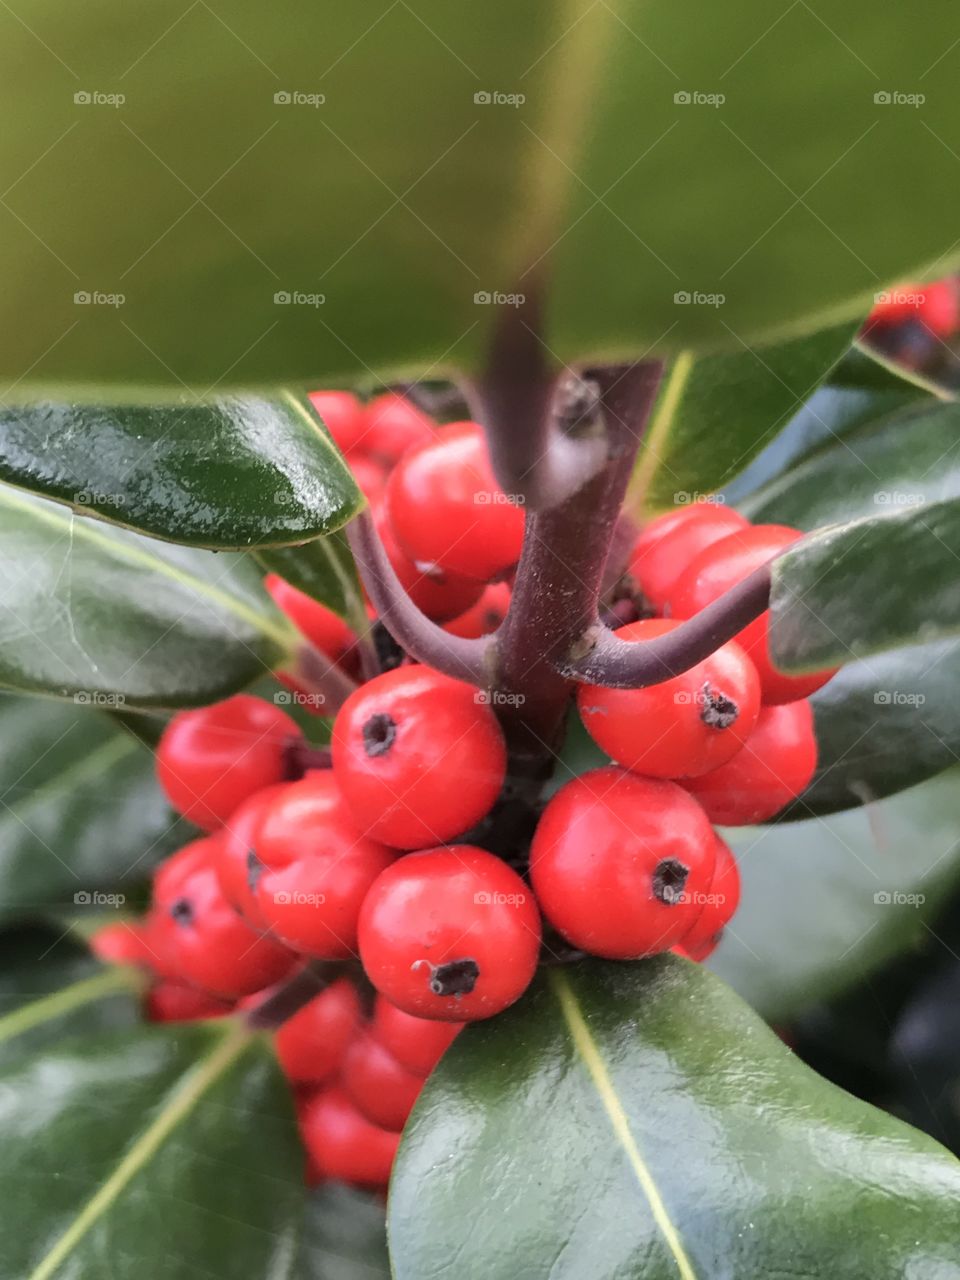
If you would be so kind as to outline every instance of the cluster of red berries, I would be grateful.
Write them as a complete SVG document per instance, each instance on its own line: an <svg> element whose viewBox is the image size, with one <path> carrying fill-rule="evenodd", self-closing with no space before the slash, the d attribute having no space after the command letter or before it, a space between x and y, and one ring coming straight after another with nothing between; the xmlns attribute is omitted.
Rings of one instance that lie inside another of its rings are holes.
<svg viewBox="0 0 960 1280"><path fill-rule="evenodd" d="M545 919L550 951L563 940L579 952L630 960L672 948L702 960L735 909L739 889L736 863L711 824L753 822L769 818L808 784L817 756L807 695L832 673L800 678L779 674L769 661L764 617L688 672L649 689L623 691L582 686L577 701L586 728L615 764L573 779L538 812L528 860L505 857L490 838L508 771L504 733L488 694L406 658L356 687L334 717L330 758L311 768L298 726L281 708L246 694L173 717L157 749L158 778L172 806L205 832L156 871L151 909L137 927L115 926L97 936L103 958L146 965L154 976L147 1009L156 1020L214 1017L269 998L271 989L318 965L333 979L275 1032L276 1054L295 1090L311 1174L375 1186L385 1183L402 1127L426 1077L465 1022L493 1016L518 1000L536 973ZM496 487L481 430L471 422L441 427L397 395L366 403L339 391L313 398L365 487L397 573L425 613L464 636L493 630L507 606L524 532L524 512ZM720 505L698 504L652 521L638 538L622 588L647 615L618 629L620 638L639 642L675 627L801 535L779 526L755 526ZM278 578L269 579L271 594L309 640L347 671L357 673L356 635L334 615Z"/></svg>
<svg viewBox="0 0 960 1280"><path fill-rule="evenodd" d="M946 339L960 329L960 288L955 277L927 283L906 283L894 286L879 296L864 326L864 335L872 337L912 322L917 322L935 338Z"/></svg>

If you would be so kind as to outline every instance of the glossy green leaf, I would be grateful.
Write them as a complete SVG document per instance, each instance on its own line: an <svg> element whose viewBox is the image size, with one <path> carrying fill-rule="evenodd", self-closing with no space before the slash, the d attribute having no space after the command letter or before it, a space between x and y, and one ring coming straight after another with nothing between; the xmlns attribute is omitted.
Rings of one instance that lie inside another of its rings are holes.
<svg viewBox="0 0 960 1280"><path fill-rule="evenodd" d="M372 1196L339 1183L329 1183L313 1192L309 1197L303 1243L302 1275L297 1280L390 1280L390 1269L386 1243L384 1209L382 1204Z"/></svg>
<svg viewBox="0 0 960 1280"><path fill-rule="evenodd" d="M0 1075L0 1189L13 1232L8 1232L0 1262L2 1280L100 1280L106 1266L169 1276L240 1274L294 1280L296 1239L303 1202L301 1158L288 1097L268 1045L235 1027L150 1029L65 1042L42 1055L11 1061Z"/></svg>
<svg viewBox="0 0 960 1280"><path fill-rule="evenodd" d="M36 914L63 905L85 915L122 910L128 895L148 878L155 864L192 836L193 829L173 814L155 781L153 754L111 718L87 707L0 693L0 916Z"/></svg>
<svg viewBox="0 0 960 1280"><path fill-rule="evenodd" d="M709 964L763 1015L775 1020L786 1020L811 1001L829 999L888 960L929 937L929 922L947 894L960 885L960 770L953 769L878 803L823 817L756 828L730 828L723 833L738 857L743 885L741 906Z"/></svg>
<svg viewBox="0 0 960 1280"><path fill-rule="evenodd" d="M840 325L816 334L767 347L740 346L730 354L698 356L690 349L679 354L666 372L640 452L627 502L638 514L645 516L679 505L688 504L721 488L742 470L776 436L848 348L855 329L849 325Z"/></svg>
<svg viewBox="0 0 960 1280"><path fill-rule="evenodd" d="M370 12L340 3L241 5L225 16L202 5L174 16L159 8L128 23L116 2L81 8L58 0L3 19L5 122L0 158L7 189L0 252L3 395L82 384L95 396L108 383L199 390L477 366L498 313L545 283L547 349L563 362L740 343L863 314L881 285L953 252L960 169L951 151L960 116L944 41L956 18L948 0L930 0L921 23L904 10L848 0L825 15L804 2L772 17L764 0L739 0L707 29L693 0L629 0L616 6L579 0L528 7L492 0L471 14L436 0ZM868 200L893 174L897 174L897 200ZM922 110L892 96L923 93Z"/></svg>
<svg viewBox="0 0 960 1280"><path fill-rule="evenodd" d="M180 547L78 517L59 505L0 484L0 544L5 549L0 570L0 683L20 690L43 692L102 706L135 707L195 705L226 696L267 671L284 656L297 637L263 591L259 572L251 559Z"/></svg>
<svg viewBox="0 0 960 1280"><path fill-rule="evenodd" d="M804 671L827 667L917 641L937 640L960 632L960 499L918 504L894 515L869 517L823 531L791 547L775 562L772 579L769 637L772 659L785 670Z"/></svg>
<svg viewBox="0 0 960 1280"><path fill-rule="evenodd" d="M262 549L256 553L257 560L266 570L277 574L305 593L365 631L367 627L367 617L355 563L343 533L335 533L327 537L319 538L300 546Z"/></svg>
<svg viewBox="0 0 960 1280"><path fill-rule="evenodd" d="M421 1096L401 1145L392 1185L388 1226L396 1280L418 1280L454 1269L465 1280L584 1280L704 1280L708 1277L822 1276L898 1280L907 1275L948 1277L957 1271L955 1201L960 1192L960 1164L930 1139L838 1090L804 1066L727 987L698 967L674 956L629 965L592 962L550 971L519 1004L499 1018L471 1029L448 1052Z"/></svg>
<svg viewBox="0 0 960 1280"><path fill-rule="evenodd" d="M272 399L226 398L206 404L186 403L159 408L139 406L102 407L50 403L0 410L0 479L73 507L76 511L177 543L226 550L303 541L343 525L363 502L349 472L306 400L286 393Z"/></svg>

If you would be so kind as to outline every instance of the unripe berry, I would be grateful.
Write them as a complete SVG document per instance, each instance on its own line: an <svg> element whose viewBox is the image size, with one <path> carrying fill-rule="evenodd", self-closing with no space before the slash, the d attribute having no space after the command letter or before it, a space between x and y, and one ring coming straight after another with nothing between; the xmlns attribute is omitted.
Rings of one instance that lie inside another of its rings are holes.
<svg viewBox="0 0 960 1280"><path fill-rule="evenodd" d="M494 1016L519 998L535 974L541 934L539 914L531 892L517 874L496 856L473 846L455 845L408 855L386 870L372 887L361 912L359 942L362 963L371 982L391 1002L414 1016L461 1022Z"/></svg>
<svg viewBox="0 0 960 1280"><path fill-rule="evenodd" d="M731 641L682 674L642 689L621 690L585 685L578 690L578 706L583 723L593 739L616 762L637 773L659 778L677 778L704 773L725 762L738 752L755 725L760 708L760 680L753 665L738 645ZM680 624L666 619L646 619L619 628L615 634L622 641L643 643L673 630Z"/></svg>
<svg viewBox="0 0 960 1280"><path fill-rule="evenodd" d="M156 755L158 780L173 808L203 829L211 831L222 825L249 794L285 779L287 748L303 736L298 726L283 710L250 694L238 694L213 705L176 714L163 733Z"/></svg>
<svg viewBox="0 0 960 1280"><path fill-rule="evenodd" d="M713 879L717 846L712 828L700 806L676 783L639 777L606 767L571 780L550 800L538 824L531 847L530 878L543 914L571 944L589 953L613 959L634 959L669 949L682 939L697 919Z"/></svg>
<svg viewBox="0 0 960 1280"><path fill-rule="evenodd" d="M488 814L504 783L506 764L504 737L494 713L472 686L450 678L419 664L383 673L350 695L335 720L332 744L334 774L357 821L376 838L399 849L418 849L445 842L464 833Z"/></svg>

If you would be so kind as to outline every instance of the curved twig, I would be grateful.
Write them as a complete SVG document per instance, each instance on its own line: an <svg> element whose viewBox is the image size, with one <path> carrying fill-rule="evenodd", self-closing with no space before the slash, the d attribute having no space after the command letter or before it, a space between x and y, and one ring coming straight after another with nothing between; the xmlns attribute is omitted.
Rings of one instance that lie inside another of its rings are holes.
<svg viewBox="0 0 960 1280"><path fill-rule="evenodd" d="M710 655L768 608L771 586L771 565L761 567L694 616L666 634L644 642L623 641L599 623L584 637L591 647L581 656L573 654L556 663L557 672L568 679L609 688L640 688L662 682L687 670Z"/></svg>
<svg viewBox="0 0 960 1280"><path fill-rule="evenodd" d="M363 511L347 527L347 536L366 590L383 624L401 647L413 657L441 672L484 688L490 686L489 659L492 649L491 638L467 639L451 635L425 616L407 595L391 564L370 514Z"/></svg>

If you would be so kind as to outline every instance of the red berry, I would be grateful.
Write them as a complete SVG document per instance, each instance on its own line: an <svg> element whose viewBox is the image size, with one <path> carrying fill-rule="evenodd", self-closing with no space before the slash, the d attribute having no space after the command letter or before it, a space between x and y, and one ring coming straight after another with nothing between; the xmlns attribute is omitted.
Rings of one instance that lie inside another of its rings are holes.
<svg viewBox="0 0 960 1280"><path fill-rule="evenodd" d="M807 700L763 708L754 730L741 751L733 759L708 774L685 780L683 784L700 802L711 821L721 825L743 825L768 821L808 786L816 770L817 748L812 710Z"/></svg>
<svg viewBox="0 0 960 1280"><path fill-rule="evenodd" d="M179 1022L211 1019L225 1016L231 1012L232 1005L191 986L171 980L161 980L151 987L145 998L145 1017L152 1022Z"/></svg>
<svg viewBox="0 0 960 1280"><path fill-rule="evenodd" d="M389 468L411 447L429 442L435 435L436 423L404 396L394 393L386 393L371 400L366 407L363 433L358 448Z"/></svg>
<svg viewBox="0 0 960 1280"><path fill-rule="evenodd" d="M239 694L213 705L176 714L165 729L156 753L158 779L172 807L200 827L210 831L221 826L249 794L284 779L286 747L303 736L295 722L279 708L251 695Z"/></svg>
<svg viewBox="0 0 960 1280"><path fill-rule="evenodd" d="M99 929L90 937L88 945L93 954L104 963L118 965L150 965L150 953L144 939L143 923L137 920L107 925Z"/></svg>
<svg viewBox="0 0 960 1280"><path fill-rule="evenodd" d="M716 947L725 927L735 914L740 898L740 881L739 872L734 855L724 840L717 835L716 863L713 880L701 913L692 928L674 949L692 960L699 962L706 960Z"/></svg>
<svg viewBox="0 0 960 1280"><path fill-rule="evenodd" d="M404 590L418 608L432 620L440 622L460 616L480 599L483 593L483 584L455 575L441 572L434 566L418 566L399 547L389 522L384 514L377 521L377 527L388 558Z"/></svg>
<svg viewBox="0 0 960 1280"><path fill-rule="evenodd" d="M506 582L489 584L476 603L455 619L444 624L444 629L451 634L466 638L478 638L496 631L506 615L511 600L511 588Z"/></svg>
<svg viewBox="0 0 960 1280"><path fill-rule="evenodd" d="M413 1016L463 1022L494 1016L518 999L529 984L536 968L541 934L539 915L532 893L516 873L496 856L473 846L457 845L408 855L382 873L364 902L359 927L360 955L369 979L388 1000Z"/></svg>
<svg viewBox="0 0 960 1280"><path fill-rule="evenodd" d="M280 1026L275 1035L276 1052L285 1075L294 1084L322 1084L332 1079L339 1071L345 1052L359 1030L362 1020L362 1009L356 989L347 978L339 978Z"/></svg>
<svg viewBox="0 0 960 1280"><path fill-rule="evenodd" d="M286 787L267 809L260 822L255 853L260 864L254 892L261 917L278 937L300 952L325 959L343 959L355 954L358 916L364 897L377 876L394 860L395 852L360 831L346 805L337 783L329 770L309 772L303 779Z"/></svg>
<svg viewBox="0 0 960 1280"><path fill-rule="evenodd" d="M424 1078L428 1076L451 1043L463 1029L463 1023L441 1022L413 1016L396 1007L378 994L370 1030L373 1037L381 1043L401 1065L414 1074Z"/></svg>
<svg viewBox="0 0 960 1280"><path fill-rule="evenodd" d="M339 449L346 454L359 446L366 427L364 407L353 393L342 391L315 391L308 394L314 409L321 418Z"/></svg>
<svg viewBox="0 0 960 1280"><path fill-rule="evenodd" d="M715 836L701 807L674 783L629 775L611 767L587 773L567 783L548 803L535 832L530 855L530 877L544 915L571 944L591 954L614 959L631 959L667 950L683 938L699 914L713 878L716 855Z"/></svg>
<svg viewBox="0 0 960 1280"><path fill-rule="evenodd" d="M504 783L507 751L497 718L473 686L447 677L419 664L394 669L375 678L351 694L335 719L332 744L334 774L355 817L374 837L400 849L417 849L445 842L470 829L490 811Z"/></svg>
<svg viewBox="0 0 960 1280"><path fill-rule="evenodd" d="M259 871L256 848L260 824L267 809L291 784L277 784L255 793L239 806L221 833L214 850L214 865L221 891L231 906L256 928L265 930L266 924L259 909L253 887Z"/></svg>
<svg viewBox="0 0 960 1280"><path fill-rule="evenodd" d="M346 665L348 669L355 669L357 665L354 654L356 636L350 627L335 613L277 575L270 573L264 579L264 585L281 611L289 618L310 643L332 660Z"/></svg>
<svg viewBox="0 0 960 1280"><path fill-rule="evenodd" d="M331 1086L317 1092L298 1109L301 1135L309 1156L311 1181L318 1181L324 1178L336 1179L368 1187L381 1187L387 1184L401 1135L378 1127L364 1117L341 1087Z"/></svg>
<svg viewBox="0 0 960 1280"><path fill-rule="evenodd" d="M521 507L507 501L494 477L483 433L477 424L466 422L443 427L434 440L407 453L391 476L387 489L387 510L400 547L413 561L436 565L442 570L485 583L507 572L519 560L524 530L524 513Z"/></svg>
<svg viewBox="0 0 960 1280"><path fill-rule="evenodd" d="M647 688L628 690L583 686L578 690L578 706L585 727L598 745L618 763L634 772L654 777L673 778L703 774L736 755L755 725L760 708L760 683L755 668L739 646L731 641L684 673ZM641 643L675 629L679 624L667 619L647 619L623 626L614 633L623 641Z"/></svg>
<svg viewBox="0 0 960 1280"><path fill-rule="evenodd" d="M709 545L748 525L746 519L734 510L718 503L698 503L659 515L646 525L639 536L631 554L628 570L655 611L661 613L676 582L692 559Z"/></svg>
<svg viewBox="0 0 960 1280"><path fill-rule="evenodd" d="M799 531L780 525L756 525L744 529L710 545L694 558L675 585L669 597L668 613L674 618L687 620L803 536ZM806 697L826 683L835 673L835 669L798 676L786 675L773 666L769 655L768 638L769 611L765 611L734 637L757 668L761 682L763 702L776 704L790 702Z"/></svg>
<svg viewBox="0 0 960 1280"><path fill-rule="evenodd" d="M214 866L217 838L205 838L185 846L160 869L154 880L153 904L146 938L157 959L156 969L162 976L174 978L223 997L236 998L263 989L287 975L296 962L293 954L277 942L254 932L238 915L222 895Z"/></svg>
<svg viewBox="0 0 960 1280"><path fill-rule="evenodd" d="M350 471L357 486L361 491L369 504L375 507L379 505L384 496L388 477L387 469L374 459L363 454L353 454L349 460Z"/></svg>
<svg viewBox="0 0 960 1280"><path fill-rule="evenodd" d="M950 337L957 329L960 324L960 302L955 281L951 279L931 283L922 287L923 301L919 308L919 317L924 325L936 336L943 338Z"/></svg>
<svg viewBox="0 0 960 1280"><path fill-rule="evenodd" d="M355 1104L367 1118L383 1128L399 1132L403 1127L425 1082L423 1077L413 1074L401 1065L382 1044L367 1033L356 1038L347 1050L343 1061L342 1080L344 1088Z"/></svg>

